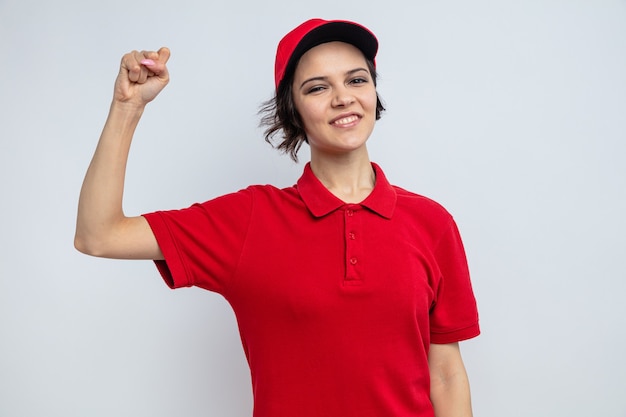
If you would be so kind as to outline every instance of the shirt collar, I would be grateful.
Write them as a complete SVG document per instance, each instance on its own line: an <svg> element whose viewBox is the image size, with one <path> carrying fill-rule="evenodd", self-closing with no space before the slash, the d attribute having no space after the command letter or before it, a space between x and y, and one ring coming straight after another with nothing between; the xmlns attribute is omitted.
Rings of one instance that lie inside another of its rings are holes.
<svg viewBox="0 0 626 417"><path fill-rule="evenodd" d="M305 166L304 171L297 183L297 188L302 199L309 210L316 217L321 217L345 205L345 203L330 192L319 180L314 174L308 162ZM383 217L390 219L392 216L396 205L397 197L395 190L388 181L380 167L376 164L372 163L376 177L376 182L373 190L360 204Z"/></svg>

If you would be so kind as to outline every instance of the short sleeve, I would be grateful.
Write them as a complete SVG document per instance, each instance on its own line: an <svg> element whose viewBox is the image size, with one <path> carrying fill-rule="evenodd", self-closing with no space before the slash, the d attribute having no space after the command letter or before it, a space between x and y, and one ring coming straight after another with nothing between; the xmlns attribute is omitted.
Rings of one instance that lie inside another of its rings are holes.
<svg viewBox="0 0 626 417"><path fill-rule="evenodd" d="M170 288L195 286L219 293L223 293L236 269L245 240L251 215L253 197L250 188L230 194L180 210L160 211L144 214L166 259L155 263L162 277Z"/></svg>
<svg viewBox="0 0 626 417"><path fill-rule="evenodd" d="M437 244L434 253L440 275L435 297L435 302L430 314L431 342L439 344L452 343L475 337L480 333L477 306L471 283L465 250L456 224L452 219L448 227Z"/></svg>

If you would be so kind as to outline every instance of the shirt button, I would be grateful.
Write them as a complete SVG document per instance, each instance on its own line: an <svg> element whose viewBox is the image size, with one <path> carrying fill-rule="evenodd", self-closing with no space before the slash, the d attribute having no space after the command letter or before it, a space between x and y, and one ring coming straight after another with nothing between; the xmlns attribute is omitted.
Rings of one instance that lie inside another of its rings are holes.
<svg viewBox="0 0 626 417"><path fill-rule="evenodd" d="M347 211L346 209L346 214L348 217L352 217L354 213L353 210L349 209Z"/></svg>
<svg viewBox="0 0 626 417"><path fill-rule="evenodd" d="M349 239L354 240L355 240L355 236L356 237L354 232L350 232L349 235Z"/></svg>
<svg viewBox="0 0 626 417"><path fill-rule="evenodd" d="M357 259L355 258L351 258L350 261L351 264L354 265L357 263Z"/></svg>

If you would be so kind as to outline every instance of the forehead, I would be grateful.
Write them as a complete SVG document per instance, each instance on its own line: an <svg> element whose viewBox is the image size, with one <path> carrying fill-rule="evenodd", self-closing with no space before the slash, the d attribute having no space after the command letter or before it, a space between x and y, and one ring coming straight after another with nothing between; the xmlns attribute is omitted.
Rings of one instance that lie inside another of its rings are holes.
<svg viewBox="0 0 626 417"><path fill-rule="evenodd" d="M356 47L351 44L342 42L335 41L321 44L310 49L301 57L296 67L296 77L300 74L314 72L339 70L343 71L346 67L350 67L349 69L359 66L366 68L366 60L362 52Z"/></svg>

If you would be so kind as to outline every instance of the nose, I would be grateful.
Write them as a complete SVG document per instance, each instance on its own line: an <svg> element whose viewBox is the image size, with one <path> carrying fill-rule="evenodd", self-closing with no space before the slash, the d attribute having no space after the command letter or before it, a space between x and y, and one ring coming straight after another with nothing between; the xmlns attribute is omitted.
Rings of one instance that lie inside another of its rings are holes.
<svg viewBox="0 0 626 417"><path fill-rule="evenodd" d="M345 107L351 104L355 101L354 96L349 92L347 88L343 87L344 88L339 88L335 90L332 103L333 107Z"/></svg>

